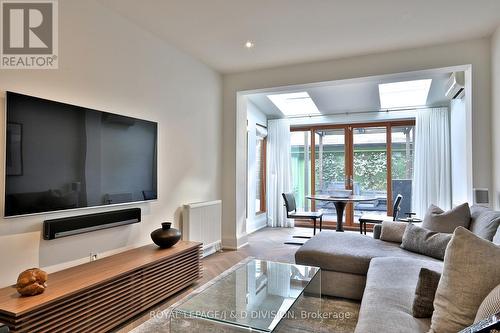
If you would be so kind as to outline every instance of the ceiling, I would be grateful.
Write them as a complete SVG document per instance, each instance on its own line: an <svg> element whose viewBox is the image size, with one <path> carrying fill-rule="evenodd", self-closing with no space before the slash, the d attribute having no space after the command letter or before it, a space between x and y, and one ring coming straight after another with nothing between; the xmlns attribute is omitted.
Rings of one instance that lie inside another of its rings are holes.
<svg viewBox="0 0 500 333"><path fill-rule="evenodd" d="M352 56L463 40L490 35L500 23L500 0L494 0L349 0L142 0L98 0L103 4L169 43L189 53L220 72L227 73L288 64ZM248 39L256 43L253 49L245 49L244 44Z"/></svg>
<svg viewBox="0 0 500 333"><path fill-rule="evenodd" d="M283 93L303 91L307 91L322 115L330 115L368 111L377 111L380 107L380 102L378 84L411 80L424 79L432 79L432 81L427 100L426 106L441 106L448 105L449 101L445 95L445 83L449 78L451 73L438 72L432 73L428 73L419 75L402 73L398 75L384 76L354 80L357 82L347 83L339 83L333 82L311 87L305 86L299 89L285 90L272 93ZM269 119L280 118L284 117L280 110L273 104L267 96L270 92L265 92L247 95L247 98L259 108Z"/></svg>

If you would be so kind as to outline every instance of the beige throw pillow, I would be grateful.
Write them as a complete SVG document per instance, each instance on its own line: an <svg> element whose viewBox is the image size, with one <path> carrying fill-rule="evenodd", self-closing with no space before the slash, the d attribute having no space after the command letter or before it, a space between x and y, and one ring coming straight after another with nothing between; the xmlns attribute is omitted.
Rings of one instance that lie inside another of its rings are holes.
<svg viewBox="0 0 500 333"><path fill-rule="evenodd" d="M471 221L471 215L468 203L465 203L445 212L440 208L434 205L430 206L423 220L422 227L429 230L437 232L446 233L453 233L456 228L460 226L468 229Z"/></svg>
<svg viewBox="0 0 500 333"><path fill-rule="evenodd" d="M383 221L382 226L380 238L381 240L390 242L401 243L403 238L403 235L408 224L409 223L403 222Z"/></svg>
<svg viewBox="0 0 500 333"><path fill-rule="evenodd" d="M446 250L443 270L434 301L434 311L431 324L431 332L440 333L457 332L473 324L480 305L493 288L500 284L500 247L473 234L465 228L459 227L455 231L451 240Z"/></svg>

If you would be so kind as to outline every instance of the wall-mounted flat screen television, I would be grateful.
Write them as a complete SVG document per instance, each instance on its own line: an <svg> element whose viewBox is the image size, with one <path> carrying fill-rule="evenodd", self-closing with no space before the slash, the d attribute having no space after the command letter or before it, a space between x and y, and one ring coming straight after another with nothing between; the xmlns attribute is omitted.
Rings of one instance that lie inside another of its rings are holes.
<svg viewBox="0 0 500 333"><path fill-rule="evenodd" d="M157 123L153 122L38 98L7 91L6 100L6 114L5 207L4 216L8 217L47 212L152 200L157 199Z"/></svg>

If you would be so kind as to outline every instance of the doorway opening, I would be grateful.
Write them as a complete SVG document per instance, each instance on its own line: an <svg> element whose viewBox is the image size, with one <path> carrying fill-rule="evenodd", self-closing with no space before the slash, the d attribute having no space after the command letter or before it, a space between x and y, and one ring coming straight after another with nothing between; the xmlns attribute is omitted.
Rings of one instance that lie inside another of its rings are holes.
<svg viewBox="0 0 500 333"><path fill-rule="evenodd" d="M451 67L369 77L238 92L239 119L247 119L247 134L252 125L251 118L258 114L258 123L267 129L270 121L285 119L289 122L291 186L290 191L294 193L298 210L308 211L323 211L325 228L334 228L337 220L336 211L332 203L311 199L315 195L332 195L340 190L350 190L353 195L370 197L374 200L348 203L343 218L345 229L359 230L359 218L365 214L386 216L394 214L392 206L398 193L403 196L400 209L402 214L414 212L415 168L419 168L415 151L417 114L430 109L446 109L450 116L450 191L451 195L450 206L466 201L472 202L472 150L471 65ZM263 227L272 213L284 207L268 200L276 194L266 192L265 212L251 211L260 215L257 229ZM462 94L451 97L447 95L448 83L451 76L458 73L464 76L464 88ZM276 178L276 170L272 171L259 171L266 179L253 177L260 182L261 189L258 194L256 186L250 190L258 196L264 194L262 188L269 188L270 176ZM260 155L259 165L266 164L274 150L269 151L269 137L266 132L267 156ZM252 177L248 172L255 163L252 159L255 154L247 153L247 180ZM247 233L256 230L255 217L253 223L247 218ZM295 226L312 226L306 221L295 220ZM247 206L258 206L248 200Z"/></svg>

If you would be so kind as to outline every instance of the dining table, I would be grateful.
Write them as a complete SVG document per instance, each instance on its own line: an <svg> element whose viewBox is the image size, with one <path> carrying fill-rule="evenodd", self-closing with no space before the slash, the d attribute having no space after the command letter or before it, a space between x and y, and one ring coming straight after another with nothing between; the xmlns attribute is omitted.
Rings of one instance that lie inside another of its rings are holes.
<svg viewBox="0 0 500 333"><path fill-rule="evenodd" d="M371 196L353 195L345 196L323 195L309 195L305 198L315 201L319 201L332 202L335 207L337 216L336 231L339 232L344 232L343 223L343 217L346 205L349 203L366 202L373 201L377 200L377 197Z"/></svg>

